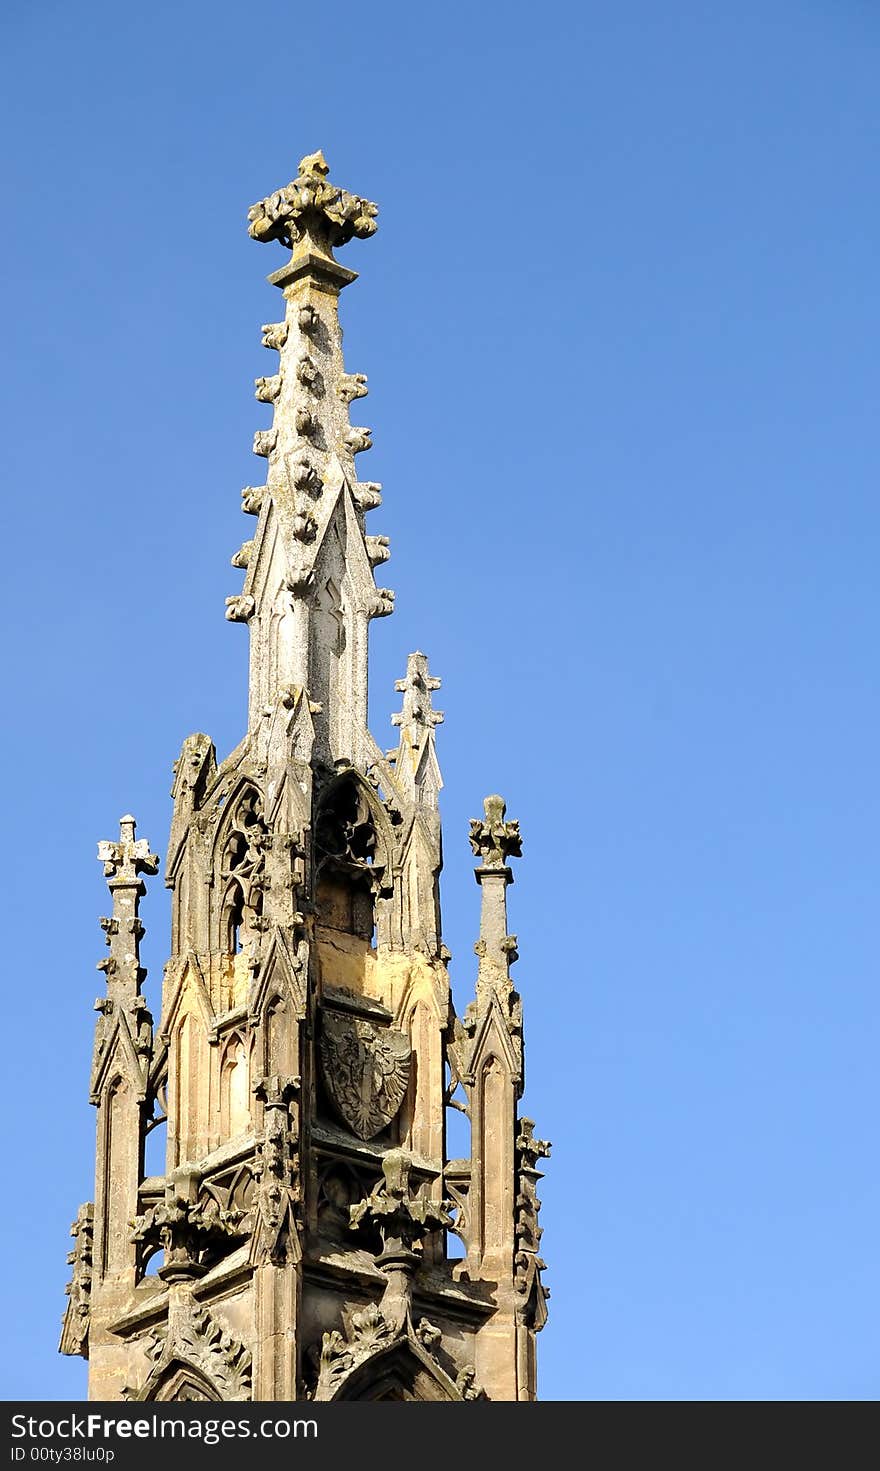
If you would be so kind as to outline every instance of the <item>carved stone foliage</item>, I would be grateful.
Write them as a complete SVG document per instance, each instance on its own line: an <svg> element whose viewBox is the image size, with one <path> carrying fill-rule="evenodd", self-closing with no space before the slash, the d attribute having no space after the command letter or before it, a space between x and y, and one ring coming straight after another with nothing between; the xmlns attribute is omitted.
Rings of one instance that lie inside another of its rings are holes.
<svg viewBox="0 0 880 1471"><path fill-rule="evenodd" d="M394 1328L381 1308L372 1303L351 1314L347 1331L332 1330L323 1334L318 1365L318 1376L313 1398L317 1401L340 1399L391 1399L465 1401L486 1398L475 1380L475 1370L468 1366L455 1373L454 1361L443 1350L441 1332L424 1317L414 1324L410 1318L398 1329Z"/></svg>
<svg viewBox="0 0 880 1471"><path fill-rule="evenodd" d="M262 345L268 349L280 350L286 343L289 331L289 324L285 321L278 323L271 323L262 325Z"/></svg>
<svg viewBox="0 0 880 1471"><path fill-rule="evenodd" d="M391 588L377 587L375 599L370 603L367 610L370 617L384 617L389 616L394 612L395 594Z"/></svg>
<svg viewBox="0 0 880 1471"><path fill-rule="evenodd" d="M338 395L346 404L350 404L353 400L366 396L368 391L366 374L354 373L356 374L342 374L339 379L337 390Z"/></svg>
<svg viewBox="0 0 880 1471"><path fill-rule="evenodd" d="M363 513L377 508L382 504L381 483L375 482L359 481L353 486L352 491L357 506Z"/></svg>
<svg viewBox="0 0 880 1471"><path fill-rule="evenodd" d="M67 1261L73 1268L71 1280L65 1290L69 1300L64 1317L59 1349L62 1354L88 1356L88 1337L90 1321L90 1308L94 1219L94 1207L90 1202L80 1207L76 1220L72 1223L70 1235L75 1238L75 1247L68 1255Z"/></svg>
<svg viewBox="0 0 880 1471"><path fill-rule="evenodd" d="M214 1319L206 1308L190 1300L183 1308L175 1313L170 1330L155 1329L144 1344L146 1351L154 1366L140 1390L127 1387L122 1391L122 1399L139 1401L160 1400L195 1400L246 1401L251 1399L252 1361L250 1350Z"/></svg>
<svg viewBox="0 0 880 1471"><path fill-rule="evenodd" d="M252 596L240 594L228 596L225 600L225 616L228 621L247 622L253 615L255 608L255 601Z"/></svg>
<svg viewBox="0 0 880 1471"><path fill-rule="evenodd" d="M238 1210L223 1210L213 1200L205 1201L197 1199L198 1179L194 1172L180 1169L167 1181L165 1198L134 1219L132 1239L142 1245L145 1260L157 1250L163 1250L166 1257L158 1275L169 1281L199 1278L241 1236L243 1213Z"/></svg>
<svg viewBox="0 0 880 1471"><path fill-rule="evenodd" d="M380 1187L351 1209L351 1226L356 1229L363 1221L372 1221L379 1229L383 1242L383 1249L379 1260L411 1253L413 1246L431 1232L451 1225L450 1202L445 1200L438 1202L421 1192L413 1193L410 1184L412 1160L404 1150L394 1149L386 1153L382 1162L384 1180Z"/></svg>
<svg viewBox="0 0 880 1471"><path fill-rule="evenodd" d="M252 515L259 515L266 492L266 486L247 486L242 488L241 495L243 512Z"/></svg>
<svg viewBox="0 0 880 1471"><path fill-rule="evenodd" d="M291 248L304 236L315 234L332 246L342 245L353 237L366 238L376 232L377 205L335 186L328 179L329 168L321 151L302 158L296 179L252 207L248 213L248 232L252 238L264 242L274 239Z"/></svg>
<svg viewBox="0 0 880 1471"><path fill-rule="evenodd" d="M390 540L386 535L365 536L365 544L370 565L374 567L383 563L390 558Z"/></svg>
<svg viewBox="0 0 880 1471"><path fill-rule="evenodd" d="M291 1103L300 1088L300 1078L273 1076L256 1080L254 1092L264 1105L264 1130L258 1144L256 1171L258 1183L250 1255L251 1262L255 1265L268 1261L277 1266L298 1262L302 1254L300 1242L298 1214L302 1197L301 1190L297 1134L291 1114Z"/></svg>
<svg viewBox="0 0 880 1471"><path fill-rule="evenodd" d="M318 439L320 431L320 422L316 415L308 408L301 406L295 410L294 419L296 430L303 437L309 439Z"/></svg>
<svg viewBox="0 0 880 1471"><path fill-rule="evenodd" d="M515 1233L514 1286L519 1299L517 1311L520 1317L537 1331L543 1327L547 1317L546 1301L550 1294L541 1282L541 1273L547 1265L538 1254L542 1232L538 1222L540 1203L536 1185L543 1173L536 1168L538 1159L550 1156L551 1143L533 1137L534 1122L526 1117L519 1120L519 1131L516 1142L517 1188L515 1207Z"/></svg>
<svg viewBox="0 0 880 1471"><path fill-rule="evenodd" d="M364 1309L352 1314L347 1338L337 1330L326 1332L322 1341L319 1377L315 1398L319 1400L331 1399L347 1375L359 1364L374 1354L376 1350L390 1345L394 1340L395 1334L376 1305L372 1302Z"/></svg>
<svg viewBox="0 0 880 1471"><path fill-rule="evenodd" d="M323 378L313 358L307 352L300 355L296 363L295 374L298 382L317 397L321 396L323 392Z"/></svg>
<svg viewBox="0 0 880 1471"><path fill-rule="evenodd" d="M345 446L352 455L364 452L372 447L372 430L366 427L351 427L346 433L344 437Z"/></svg>
<svg viewBox="0 0 880 1471"><path fill-rule="evenodd" d="M476 1381L476 1370L471 1366L464 1366L456 1377L455 1384L463 1400L468 1401L485 1400L485 1393Z"/></svg>
<svg viewBox="0 0 880 1471"><path fill-rule="evenodd" d="M276 448L277 440L277 429L268 429L255 432L253 444L253 453L258 456L268 458Z"/></svg>
<svg viewBox="0 0 880 1471"><path fill-rule="evenodd" d="M255 380L255 397L260 401L269 403L278 398L282 384L282 378L280 374L260 377Z"/></svg>
<svg viewBox="0 0 880 1471"><path fill-rule="evenodd" d="M291 465L291 477L297 490L316 496L320 494L322 487L322 480L319 472L307 455L302 455Z"/></svg>
<svg viewBox="0 0 880 1471"><path fill-rule="evenodd" d="M490 795L484 801L484 819L471 819L469 839L473 853L482 858L484 865L488 867L503 868L510 856L521 856L521 836L518 821L506 821L506 804L500 795Z"/></svg>
<svg viewBox="0 0 880 1471"><path fill-rule="evenodd" d="M377 1027L367 1020L324 1010L320 1046L323 1080L328 1097L340 1119L361 1139L371 1139L388 1126L397 1114L407 1090L411 1063L411 1048L409 1040L403 1033L389 1027Z"/></svg>

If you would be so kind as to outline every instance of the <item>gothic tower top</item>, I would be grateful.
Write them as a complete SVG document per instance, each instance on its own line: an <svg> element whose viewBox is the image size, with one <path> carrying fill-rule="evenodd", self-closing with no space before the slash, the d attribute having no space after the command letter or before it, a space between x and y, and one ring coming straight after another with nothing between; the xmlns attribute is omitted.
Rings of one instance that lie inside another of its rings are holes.
<svg viewBox="0 0 880 1471"><path fill-rule="evenodd" d="M337 247L375 233L377 206L331 184L322 153L303 158L296 179L249 210L250 236L289 248L289 259L268 278L284 295L283 319L263 327L263 345L279 355L275 372L256 380L256 397L272 409L272 425L256 432L253 451L266 462L265 483L243 490L243 511L257 518L255 533L232 558L245 574L243 589L227 599L227 618L249 625L249 729L220 763L208 735L187 736L174 768L173 811L164 878L173 895L171 944L156 1029L142 987L140 903L159 859L126 815L117 841L98 845L113 904L108 918L89 1095L98 1112L94 1199L78 1210L61 1350L90 1358L90 1397L102 1400L535 1399L535 1339L546 1318L536 1162L550 1151L519 1111L524 1072L521 1001L510 974L518 949L507 923L507 892L522 842L500 796L489 796L469 835L482 897L473 999L461 1018L453 1006L441 928L439 878L442 862L434 694L440 684L423 653L412 653L400 681L396 749L382 751L367 728L368 631L371 620L391 613L394 595L373 577L389 554L387 537L366 533L366 514L380 504L380 486L358 478L355 460L371 446L371 430L350 423L350 405L367 393L365 376L345 371L337 299L356 274L335 260ZM450 1157L446 1122L455 1109L471 1135L465 1157ZM145 1141L165 1130L164 1172L146 1173Z"/></svg>

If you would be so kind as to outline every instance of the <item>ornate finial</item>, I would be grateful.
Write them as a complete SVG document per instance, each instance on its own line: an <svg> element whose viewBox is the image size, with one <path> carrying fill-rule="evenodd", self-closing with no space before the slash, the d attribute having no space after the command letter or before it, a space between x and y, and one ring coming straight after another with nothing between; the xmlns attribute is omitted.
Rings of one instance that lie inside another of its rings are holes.
<svg viewBox="0 0 880 1471"><path fill-rule="evenodd" d="M521 838L518 820L505 821L506 805L501 795L494 794L484 799L485 820L471 819L469 839L474 854L482 858L485 866L491 868L504 868L508 857L521 857Z"/></svg>
<svg viewBox="0 0 880 1471"><path fill-rule="evenodd" d="M157 1274L165 1281L178 1281L193 1279L204 1274L211 1260L211 1253L244 1235L241 1224L243 1214L240 1210L217 1208L216 1202L205 1203L198 1195L200 1176L191 1166L180 1166L166 1179L164 1199L152 1205L132 1222L132 1241L142 1243L145 1250L164 1250L165 1259Z"/></svg>
<svg viewBox="0 0 880 1471"><path fill-rule="evenodd" d="M412 1246L430 1232L450 1224L450 1201L434 1200L421 1191L414 1193L411 1185L412 1157L404 1150L398 1148L387 1151L382 1161L384 1181L372 1193L350 1208L351 1229L355 1229L365 1220L377 1224L383 1237L383 1252L379 1260L384 1261L393 1255L409 1254Z"/></svg>
<svg viewBox="0 0 880 1471"><path fill-rule="evenodd" d="M402 711L391 716L393 726L402 727L416 744L424 732L443 722L444 712L434 710L432 706L432 692L441 687L441 680L429 673L427 656L417 651L408 656L406 678L395 682L395 690L404 694Z"/></svg>
<svg viewBox="0 0 880 1471"><path fill-rule="evenodd" d="M443 713L432 708L432 692L441 687L440 679L430 674L426 654L415 652L408 656L406 678L395 682L395 689L403 694L403 709L391 717L392 724L400 728L400 739L397 751L393 753L398 778L408 797L418 802L421 807L436 810L439 790L442 786L442 779L436 758L434 730L444 719Z"/></svg>
<svg viewBox="0 0 880 1471"><path fill-rule="evenodd" d="M354 1232L364 1222L378 1230L383 1246L374 1263L386 1275L387 1281L380 1307L381 1318L393 1334L400 1333L411 1318L412 1298L412 1282L419 1259L413 1248L433 1231L440 1231L452 1224L452 1201L434 1200L422 1190L415 1190L411 1183L412 1157L403 1149L389 1149L383 1160L384 1182L356 1205L349 1206L350 1226Z"/></svg>
<svg viewBox="0 0 880 1471"><path fill-rule="evenodd" d="M295 251L307 244L331 255L333 247L343 245L353 237L366 238L375 233L378 207L370 201L351 194L328 181L328 164L320 151L302 158L296 179L253 206L248 213L248 231L252 238L263 242L276 239Z"/></svg>
<svg viewBox="0 0 880 1471"><path fill-rule="evenodd" d="M137 881L139 873L156 874L158 865L158 855L150 852L150 846L146 839L135 840L136 823L134 817L128 814L120 818L120 837L118 842L104 841L98 843L98 859L104 863L104 875L109 879L132 883Z"/></svg>
<svg viewBox="0 0 880 1471"><path fill-rule="evenodd" d="M382 1162L384 1182L364 1199L349 1208L351 1230L355 1230L364 1222L379 1230L383 1249L374 1260L388 1280L381 1305L381 1317L394 1333L400 1331L410 1316L413 1275L419 1259L412 1248L431 1233L451 1226L452 1201L431 1199L422 1189L414 1191L411 1182L413 1159L403 1149L391 1149L385 1155Z"/></svg>

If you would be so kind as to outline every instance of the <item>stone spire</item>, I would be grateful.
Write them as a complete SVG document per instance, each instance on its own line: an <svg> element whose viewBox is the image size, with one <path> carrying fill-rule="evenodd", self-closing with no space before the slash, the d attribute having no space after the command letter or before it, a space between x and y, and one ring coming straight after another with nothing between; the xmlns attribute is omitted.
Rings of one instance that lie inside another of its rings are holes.
<svg viewBox="0 0 880 1471"><path fill-rule="evenodd" d="M277 372L256 379L256 397L272 407L272 425L256 433L253 451L267 462L265 485L243 490L243 510L258 517L256 533L233 557L233 564L246 570L243 592L227 599L227 618L248 623L251 630L250 727L253 731L286 689L306 689L315 706L316 751L330 764L340 758L362 762L367 750L367 645L369 620L392 612L394 593L376 586L372 568L388 558L388 537L366 535L365 513L381 504L380 485L357 478L356 458L372 446L371 430L350 423L350 404L367 393L366 376L345 372L338 312L339 292L357 276L334 259L334 250L354 237L367 238L376 231L377 206L331 184L322 153L305 157L293 182L251 207L248 233L259 242L277 241L291 249L289 261L268 278L285 297L284 320L263 327L263 345L279 354Z"/></svg>
<svg viewBox="0 0 880 1471"><path fill-rule="evenodd" d="M99 1015L97 1023L90 1094L93 1102L97 1102L107 1062L117 1046L121 1049L120 1063L139 1098L145 1098L147 1072L152 1040L152 1022L141 987L146 974L140 963L140 942L145 931L139 916L139 904L146 891L141 874L155 875L159 857L151 852L148 840L135 838L136 824L134 817L127 815L120 819L119 841L103 841L98 844L98 859L103 863L112 901L112 914L100 921L110 953L97 964L106 977L106 994L94 1003Z"/></svg>
<svg viewBox="0 0 880 1471"><path fill-rule="evenodd" d="M484 819L471 819L469 839L473 853L482 858L482 862L475 870L475 877L481 888L480 936L475 948L479 959L477 986L478 1003L490 991L506 999L512 988L510 980L510 964L517 959L516 936L507 934L506 888L513 882L513 873L507 862L508 857L521 855L521 838L518 821L506 821L506 804L500 795L490 795L484 801Z"/></svg>
<svg viewBox="0 0 880 1471"><path fill-rule="evenodd" d="M430 674L427 655L417 651L408 656L406 678L395 682L396 691L403 694L403 709L392 716L392 724L401 729L397 752L388 753L393 757L397 778L412 800L433 808L437 807L437 798L442 782L435 752L435 727L444 721L444 713L433 709L432 693L441 687L441 680Z"/></svg>
<svg viewBox="0 0 880 1471"><path fill-rule="evenodd" d="M101 920L109 953L97 966L106 974L106 993L94 1003L98 1013L90 1085L90 1100L98 1109L98 1146L95 1183L93 1281L106 1279L134 1284L137 1252L131 1238L131 1222L138 1210L138 1184L148 1112L149 1080L153 1038L152 1018L141 990L146 974L140 963L140 941L145 931L138 912L145 888L141 874L156 874L159 859L145 839L137 839L135 818L128 814L120 819L119 841L101 841L97 848L112 899L112 915Z"/></svg>

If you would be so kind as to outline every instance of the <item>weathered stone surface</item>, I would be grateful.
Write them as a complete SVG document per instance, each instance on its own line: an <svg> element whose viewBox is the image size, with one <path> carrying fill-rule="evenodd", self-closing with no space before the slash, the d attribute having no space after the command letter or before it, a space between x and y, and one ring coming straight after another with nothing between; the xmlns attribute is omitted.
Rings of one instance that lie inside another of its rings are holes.
<svg viewBox="0 0 880 1471"><path fill-rule="evenodd" d="M409 1081L412 1051L408 1037L395 1029L377 1027L365 1019L336 1014L328 1009L324 1012L321 1037L321 1055L325 1088L337 1116L361 1139L372 1139L392 1122L403 1101Z"/></svg>
<svg viewBox="0 0 880 1471"><path fill-rule="evenodd" d="M140 899L159 862L129 816L99 852L111 894L90 1087L98 1118L95 1199L78 1214L61 1350L90 1357L89 1395L102 1400L535 1399L535 1336L545 1322L536 1162L550 1150L517 1113L523 1078L521 1003L509 977L517 942L508 932L506 896L521 835L495 796L469 832L482 896L475 998L460 1021L452 1005L439 906L441 843L434 693L441 685L421 652L408 657L395 749L383 754L366 727L369 622L392 613L395 595L373 576L390 555L388 536L366 533L366 516L381 504L380 485L358 479L354 458L370 450L372 431L350 422L350 405L367 393L366 377L345 369L337 301L355 274L337 262L333 250L376 231L376 206L331 184L322 154L304 158L295 179L249 211L250 235L290 247L290 259L269 278L284 298L283 319L263 326L262 345L279 356L255 390L272 422L255 431L254 450L265 463L265 483L242 490L242 507L257 526L231 559L244 581L227 599L226 617L246 625L250 646L248 726L241 744L220 764L208 735L188 736L174 768L174 808L164 876L172 895L172 936L156 1034L142 991ZM469 1159L447 1159L445 1117L450 1106L469 1116L472 1139ZM167 1130L165 1174L143 1178L144 1139L154 1128ZM448 1251L454 1233L466 1248L463 1262Z"/></svg>

